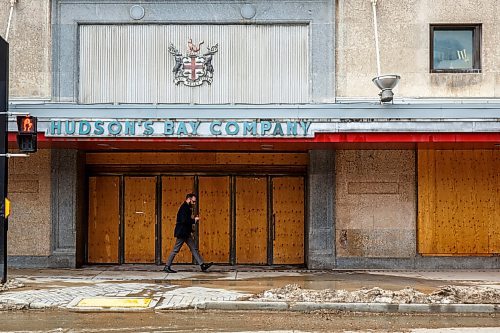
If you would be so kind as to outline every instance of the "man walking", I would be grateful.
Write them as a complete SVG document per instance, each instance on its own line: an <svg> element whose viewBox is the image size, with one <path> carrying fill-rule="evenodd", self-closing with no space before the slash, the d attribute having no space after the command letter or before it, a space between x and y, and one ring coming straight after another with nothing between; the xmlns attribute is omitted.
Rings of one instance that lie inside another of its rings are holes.
<svg viewBox="0 0 500 333"><path fill-rule="evenodd" d="M178 253L185 242L187 244L196 261L204 272L214 264L212 263L204 263L204 259L200 256L192 235L193 225L198 222L199 218L197 215L193 220L192 215L191 207L195 205L196 201L196 194L190 193L186 195L185 202L180 207L178 211L174 233L176 240L174 247L169 256L166 265L163 270L169 273L176 273L177 271L173 270L171 266L175 257Z"/></svg>

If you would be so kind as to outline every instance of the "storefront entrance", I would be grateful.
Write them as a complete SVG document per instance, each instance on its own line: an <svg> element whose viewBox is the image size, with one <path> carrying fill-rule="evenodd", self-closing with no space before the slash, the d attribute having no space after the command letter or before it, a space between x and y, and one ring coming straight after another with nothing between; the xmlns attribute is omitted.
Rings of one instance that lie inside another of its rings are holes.
<svg viewBox="0 0 500 333"><path fill-rule="evenodd" d="M173 234L177 211L187 193L193 192L198 194L198 205L195 209L201 219L195 232L200 252L206 260L221 264L286 265L304 265L304 245L305 187L303 175L278 173L265 175L238 173L225 175L218 172L190 173L144 173L124 172L117 174L95 172L88 177L88 207L87 262L91 264L102 263L164 263L175 241ZM188 247L184 247L176 258L175 263L193 263Z"/></svg>

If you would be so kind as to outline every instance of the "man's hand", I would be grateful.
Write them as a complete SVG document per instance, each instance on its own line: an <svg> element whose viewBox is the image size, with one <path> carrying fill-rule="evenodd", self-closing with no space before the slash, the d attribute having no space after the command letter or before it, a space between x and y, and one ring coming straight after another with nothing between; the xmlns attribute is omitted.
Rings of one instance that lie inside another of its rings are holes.
<svg viewBox="0 0 500 333"><path fill-rule="evenodd" d="M195 222L198 222L199 221L199 217L197 214L194 218Z"/></svg>

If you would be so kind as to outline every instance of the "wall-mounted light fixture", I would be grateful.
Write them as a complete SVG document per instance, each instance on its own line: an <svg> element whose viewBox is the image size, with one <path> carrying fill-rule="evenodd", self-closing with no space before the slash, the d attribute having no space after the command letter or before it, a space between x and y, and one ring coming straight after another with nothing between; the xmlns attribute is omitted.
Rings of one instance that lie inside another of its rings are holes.
<svg viewBox="0 0 500 333"><path fill-rule="evenodd" d="M374 84L382 91L379 93L380 101L384 103L393 101L393 94L392 90L398 83L401 77L398 75L393 74L387 75L381 75L380 58L380 53L378 37L377 19L376 10L377 0L370 0L372 4L373 14L374 30L376 51L377 69L377 76L371 80L375 83Z"/></svg>
<svg viewBox="0 0 500 333"><path fill-rule="evenodd" d="M381 102L391 102L393 99L394 93L393 95L392 89L396 86L400 79L400 75L381 75L383 76L378 76L372 79L374 83L381 91L379 94Z"/></svg>

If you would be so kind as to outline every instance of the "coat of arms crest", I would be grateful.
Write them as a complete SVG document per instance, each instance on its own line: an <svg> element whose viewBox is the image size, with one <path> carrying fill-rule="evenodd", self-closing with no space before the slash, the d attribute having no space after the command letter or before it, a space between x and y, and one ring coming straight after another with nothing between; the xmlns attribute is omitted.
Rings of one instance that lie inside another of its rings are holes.
<svg viewBox="0 0 500 333"><path fill-rule="evenodd" d="M189 38L188 45L188 49L186 55L182 55L175 46L171 43L168 49L169 53L173 55L175 60L175 64L173 68L174 78L174 83L178 84L181 82L188 86L194 87L202 85L205 80L210 84L213 82L213 73L214 71L212 63L212 56L218 52L218 44L211 47L207 48L207 52L201 55L199 54L203 41L197 45Z"/></svg>

